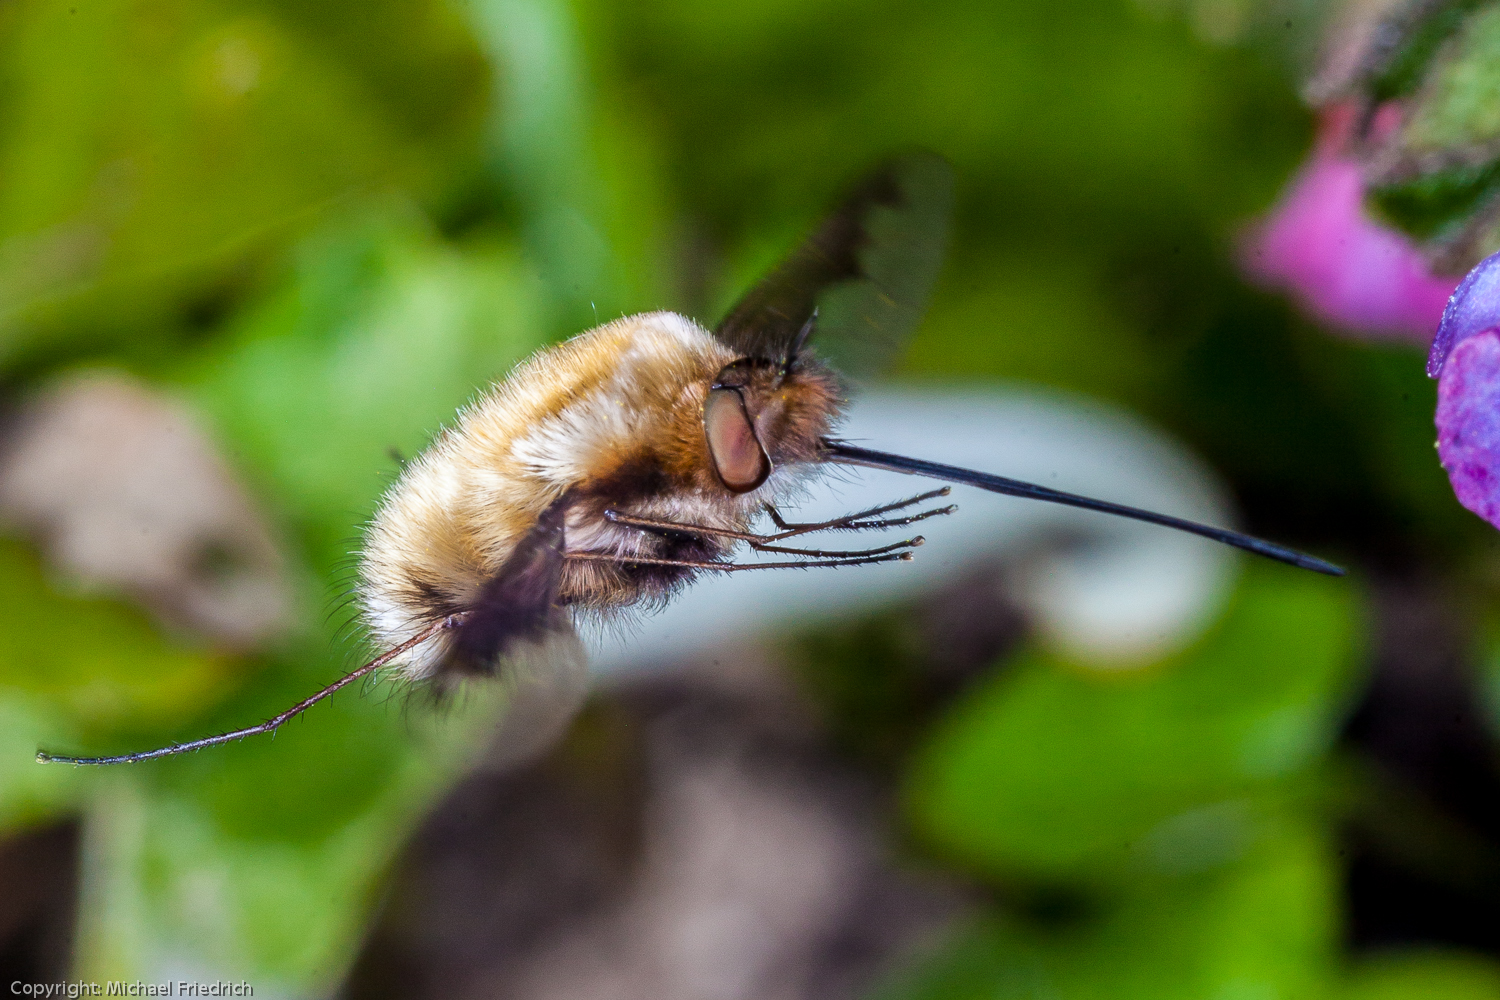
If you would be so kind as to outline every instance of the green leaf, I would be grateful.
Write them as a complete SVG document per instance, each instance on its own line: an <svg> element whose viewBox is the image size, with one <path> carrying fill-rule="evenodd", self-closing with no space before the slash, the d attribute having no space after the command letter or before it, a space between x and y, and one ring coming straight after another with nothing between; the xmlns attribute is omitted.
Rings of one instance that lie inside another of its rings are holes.
<svg viewBox="0 0 1500 1000"><path fill-rule="evenodd" d="M209 348L184 372L191 389L219 425L222 438L299 528L315 567L324 575L346 567L360 528L399 469L395 455L411 458L467 402L543 343L538 320L541 289L504 245L461 251L442 242L413 213L399 211L330 227L303 245L292 282L241 321L226 343Z"/></svg>
<svg viewBox="0 0 1500 1000"><path fill-rule="evenodd" d="M1259 832L1264 807L1256 801L1314 766L1336 735L1357 660L1360 601L1350 584L1278 567L1250 566L1224 618L1197 646L1153 668L1120 675L1089 671L1034 651L1025 654L957 705L919 753L908 782L910 814L923 836L945 854L990 876L1074 880L1132 871L1191 870L1235 857Z"/></svg>
<svg viewBox="0 0 1500 1000"><path fill-rule="evenodd" d="M1368 84L1372 101L1381 102L1406 95L1420 87L1431 71L1432 64L1446 41L1462 29L1466 17L1477 8L1482 8L1486 0L1442 0L1422 7L1410 7L1389 18L1379 34L1380 44L1391 51L1379 53L1384 65L1378 76ZM1413 10L1419 12L1417 17L1410 16Z"/></svg>
<svg viewBox="0 0 1500 1000"><path fill-rule="evenodd" d="M8 831L76 808L92 787L88 774L76 768L39 766L33 758L38 748L64 746L71 729L58 711L41 700L0 686L0 831Z"/></svg>
<svg viewBox="0 0 1500 1000"><path fill-rule="evenodd" d="M579 6L566 0L465 0L475 34L493 66L491 109L485 140L486 189L476 196L514 220L546 291L549 324L555 334L570 334L618 315L672 306L665 296L676 260L661 181L660 154L650 122L650 112L625 88L593 85L601 53L591 48Z"/></svg>
<svg viewBox="0 0 1500 1000"><path fill-rule="evenodd" d="M1462 165L1449 169L1414 176L1399 182L1383 184L1371 190L1369 198L1383 218L1421 240L1435 240L1457 235L1477 211L1486 207L1500 186L1500 167L1490 161L1476 165Z"/></svg>
<svg viewBox="0 0 1500 1000"><path fill-rule="evenodd" d="M140 608L104 597L63 594L44 573L38 555L19 541L0 538L0 603L20 626L0 629L0 685L47 705L58 719L65 720L73 735L125 731L136 733L195 712L217 701L236 684L243 668L230 658L174 641Z"/></svg>
<svg viewBox="0 0 1500 1000"><path fill-rule="evenodd" d="M1370 201L1385 218L1422 241L1435 242L1446 258L1443 264L1458 271L1488 253L1495 238L1492 204L1500 183L1500 20L1500 8L1488 6L1468 14L1468 4L1448 4L1428 21L1450 23L1456 33L1431 65L1424 68L1425 80L1405 108L1403 126L1370 157L1375 164Z"/></svg>
<svg viewBox="0 0 1500 1000"><path fill-rule="evenodd" d="M1434 949L1426 951L1394 951L1374 957L1361 959L1354 967L1342 988L1335 994L1338 1000L1488 1000L1500 995L1500 967L1490 958Z"/></svg>
<svg viewBox="0 0 1500 1000"><path fill-rule="evenodd" d="M390 712L385 725L370 726L369 705L350 699L340 707L346 724L326 730L330 711L316 712L304 728L321 724L323 738L281 740L206 752L173 781L145 770L109 772L88 814L78 975L99 979L168 979L173 970L200 970L209 978L247 979L261 989L301 996L327 995L352 961L386 867L429 807L466 768L493 726L506 694L498 685L477 692L461 713L400 719ZM320 809L337 820L310 830L297 820L297 810ZM383 759L373 769L358 758L384 740ZM358 729L374 730L367 739L357 738ZM355 800L346 787L362 789Z"/></svg>
<svg viewBox="0 0 1500 1000"><path fill-rule="evenodd" d="M423 141L474 118L473 103L444 100L448 87L433 88L421 74L440 60L475 66L477 54L455 25L434 32L440 20L408 8L403 31L381 16L386 42L403 50L389 59L379 96L326 34L317 44L263 8L224 2L106 0L87 4L28 3L8 12L10 22L0 38L0 63L6 71L5 111L0 140L0 365L68 338L92 344L161 336L183 325L182 303L234 280L248 253L292 235L333 198L387 184L419 191L433 184L436 154L408 130L418 117ZM382 102L404 90L400 113ZM416 79L393 80L393 67L410 70ZM382 63L379 52L365 52L364 63ZM417 44L436 47L418 55Z"/></svg>
<svg viewBox="0 0 1500 1000"><path fill-rule="evenodd" d="M1337 934L1337 889L1330 848L1320 835L1287 824L1236 866L1169 886L1164 892L1136 895L1110 908L1055 926L999 917L983 918L928 959L896 978L874 994L880 1000L1114 1000L1124 997L1150 997L1154 1000L1199 1000L1203 998L1315 998L1324 995Z"/></svg>
<svg viewBox="0 0 1500 1000"><path fill-rule="evenodd" d="M1450 158L1468 151L1471 155L1500 143L1500 9L1490 5L1474 12L1464 24L1462 31L1428 72L1425 85L1409 109L1401 137L1402 152L1413 159L1436 153Z"/></svg>

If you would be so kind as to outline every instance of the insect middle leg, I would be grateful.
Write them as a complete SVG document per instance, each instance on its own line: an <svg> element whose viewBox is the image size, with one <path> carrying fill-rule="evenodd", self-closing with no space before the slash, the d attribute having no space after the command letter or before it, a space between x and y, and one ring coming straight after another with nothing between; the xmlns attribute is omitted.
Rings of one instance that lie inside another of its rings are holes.
<svg viewBox="0 0 1500 1000"><path fill-rule="evenodd" d="M755 541L757 537L778 538L782 536L753 536L725 529L718 529L674 522L660 522L620 516L611 520L645 531L671 532L681 534L701 533L744 540L756 551L828 559L865 559L904 551L921 546L926 540L921 535L883 546L862 550L827 550L807 549L781 546Z"/></svg>
<svg viewBox="0 0 1500 1000"><path fill-rule="evenodd" d="M811 557L840 559L845 558L860 558L907 550L924 544L925 539L921 534L912 538L880 547L862 550L845 551L806 549L763 544L752 544L756 551L782 554L803 555Z"/></svg>

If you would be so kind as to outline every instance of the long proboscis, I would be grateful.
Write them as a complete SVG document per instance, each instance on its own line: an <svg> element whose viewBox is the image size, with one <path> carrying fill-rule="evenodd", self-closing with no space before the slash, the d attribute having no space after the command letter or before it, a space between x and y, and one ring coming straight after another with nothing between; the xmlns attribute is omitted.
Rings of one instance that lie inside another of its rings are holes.
<svg viewBox="0 0 1500 1000"><path fill-rule="evenodd" d="M823 439L828 461L840 464L863 466L931 478L975 487L996 493L1066 505L1142 521L1193 534L1300 568L1332 576L1346 575L1343 568L1319 558L1249 535L1147 510L1061 491L1022 481L953 466L866 449L831 439Z"/></svg>
<svg viewBox="0 0 1500 1000"><path fill-rule="evenodd" d="M455 615L438 621L417 634L335 681L306 699L269 720L253 726L191 741L147 751L103 757L72 757L52 754L39 750L35 759L42 763L64 763L76 765L106 765L137 762L189 752L255 735L274 731L289 720L348 685L371 674L404 653L425 642L440 632L457 624L460 617Z"/></svg>

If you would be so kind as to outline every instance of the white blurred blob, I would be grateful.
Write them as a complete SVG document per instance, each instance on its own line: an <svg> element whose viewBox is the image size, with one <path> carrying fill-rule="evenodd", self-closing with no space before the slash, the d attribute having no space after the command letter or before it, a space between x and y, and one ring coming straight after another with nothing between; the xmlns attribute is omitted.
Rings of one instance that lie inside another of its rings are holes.
<svg viewBox="0 0 1500 1000"><path fill-rule="evenodd" d="M587 654L575 635L551 636L544 644L523 647L501 679L507 687L507 706L480 766L487 770L506 771L525 766L550 749L564 733L587 698L589 683Z"/></svg>
<svg viewBox="0 0 1500 1000"><path fill-rule="evenodd" d="M283 557L258 510L188 409L120 373L91 373L69 377L27 403L8 426L0 463L0 522L37 540L50 564L85 591L128 595L146 605L168 625L189 629L231 648L251 647L276 636L289 625L291 595Z"/></svg>
<svg viewBox="0 0 1500 1000"><path fill-rule="evenodd" d="M1047 641L1071 658L1102 669L1139 666L1187 643L1212 621L1228 593L1236 563L1232 550L1201 538L1126 519L954 485L951 497L930 504L958 503L957 513L885 532L829 533L798 540L843 549L881 545L919 532L928 539L910 562L835 569L775 570L703 577L664 610L626 631L597 630L589 636L596 673L640 670L690 659L784 628L798 628L913 595L984 563L1004 567L1010 598L1027 610ZM1207 469L1176 443L1114 409L1032 389L999 388L963 391L872 390L857 401L840 436L865 447L967 467L1221 526L1233 523L1225 493ZM798 522L823 520L937 488L938 482L869 469L842 469L813 486L806 502L782 515ZM741 551L741 562L758 558Z"/></svg>

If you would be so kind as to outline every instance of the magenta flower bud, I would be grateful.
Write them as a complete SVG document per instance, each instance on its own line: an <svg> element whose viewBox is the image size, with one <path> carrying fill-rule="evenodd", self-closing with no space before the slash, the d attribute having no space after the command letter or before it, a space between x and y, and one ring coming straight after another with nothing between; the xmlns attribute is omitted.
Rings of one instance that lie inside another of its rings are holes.
<svg viewBox="0 0 1500 1000"><path fill-rule="evenodd" d="M1244 257L1244 268L1263 285L1287 289L1306 311L1330 325L1365 336L1410 338L1425 343L1456 283L1454 279L1433 276L1424 257L1408 238L1373 221L1363 210L1364 184L1360 165L1345 149L1356 116L1352 105L1336 105L1325 113L1315 148L1274 209L1250 237Z"/></svg>
<svg viewBox="0 0 1500 1000"><path fill-rule="evenodd" d="M1436 363L1441 372L1435 421L1437 426L1439 459L1461 504L1495 526L1500 528L1500 331L1493 327L1464 333ZM1493 257L1476 268L1475 274L1487 267L1495 271ZM1456 303L1470 285L1468 278L1453 298ZM1489 297L1492 317L1497 311L1495 298Z"/></svg>

